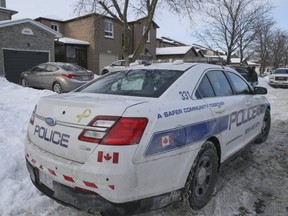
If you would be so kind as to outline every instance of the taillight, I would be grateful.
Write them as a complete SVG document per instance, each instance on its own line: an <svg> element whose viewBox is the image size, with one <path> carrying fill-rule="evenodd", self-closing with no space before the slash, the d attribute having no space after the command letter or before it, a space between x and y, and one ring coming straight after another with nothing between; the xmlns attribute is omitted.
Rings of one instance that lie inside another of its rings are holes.
<svg viewBox="0 0 288 216"><path fill-rule="evenodd" d="M138 118L122 117L102 116L98 116L89 123L90 128L82 131L82 132L77 139L88 142L91 142L108 145L123 145L138 144L140 141L144 131L148 122L148 118Z"/></svg>
<svg viewBox="0 0 288 216"><path fill-rule="evenodd" d="M110 129L120 117L116 116L98 116L92 120L88 125L91 128L87 129L84 129L78 138L79 140L89 142L100 143L100 142Z"/></svg>
<svg viewBox="0 0 288 216"><path fill-rule="evenodd" d="M61 74L64 76L70 79L77 78L81 77L79 75L71 74Z"/></svg>

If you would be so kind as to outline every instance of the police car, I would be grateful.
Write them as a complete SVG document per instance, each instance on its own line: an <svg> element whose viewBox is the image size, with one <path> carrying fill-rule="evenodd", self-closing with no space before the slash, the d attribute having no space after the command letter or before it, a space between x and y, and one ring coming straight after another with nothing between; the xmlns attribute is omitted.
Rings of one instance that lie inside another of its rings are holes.
<svg viewBox="0 0 288 216"><path fill-rule="evenodd" d="M217 65L177 62L175 63L162 63L136 67L105 75L67 94L47 96L40 99L32 114L25 143L25 154L28 169L33 183L43 193L63 204L73 206L78 209L90 212L101 211L113 215L124 215L133 214L161 207L182 199L188 200L192 209L200 209L208 203L214 189L218 171L222 163L249 144L254 142L261 143L267 139L270 128L270 104L263 95L267 93L266 87L252 88L242 76L231 68Z"/></svg>

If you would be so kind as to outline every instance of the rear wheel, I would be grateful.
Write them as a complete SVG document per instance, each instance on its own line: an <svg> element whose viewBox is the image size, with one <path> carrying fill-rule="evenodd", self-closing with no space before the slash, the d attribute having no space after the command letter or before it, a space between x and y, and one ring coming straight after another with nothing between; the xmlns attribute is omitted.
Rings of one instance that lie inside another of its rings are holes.
<svg viewBox="0 0 288 216"><path fill-rule="evenodd" d="M62 93L63 90L61 84L57 82L56 81L53 85L52 90L57 93L59 94Z"/></svg>
<svg viewBox="0 0 288 216"><path fill-rule="evenodd" d="M256 141L254 142L259 144L265 142L267 139L269 134L271 123L271 117L270 110L268 109L266 109L262 124L261 131L261 133L259 137L255 140Z"/></svg>
<svg viewBox="0 0 288 216"><path fill-rule="evenodd" d="M215 186L217 177L218 167L218 158L216 149L214 145L211 141L206 141L201 149L198 154L194 162L188 177L186 184L186 193L188 196L188 200L190 205L192 209L197 210L203 208L209 201L213 193Z"/></svg>

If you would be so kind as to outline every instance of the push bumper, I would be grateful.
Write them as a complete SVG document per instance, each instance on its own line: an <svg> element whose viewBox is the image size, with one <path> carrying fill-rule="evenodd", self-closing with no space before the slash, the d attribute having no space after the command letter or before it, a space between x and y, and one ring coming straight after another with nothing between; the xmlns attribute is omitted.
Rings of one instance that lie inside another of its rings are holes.
<svg viewBox="0 0 288 216"><path fill-rule="evenodd" d="M283 82L277 81L269 81L269 85L275 87L288 87L288 82L287 81Z"/></svg>
<svg viewBox="0 0 288 216"><path fill-rule="evenodd" d="M79 210L91 213L99 212L104 214L113 216L114 215L120 216L123 215L131 215L145 212L163 207L171 203L176 201L180 199L181 194L181 190L176 191L149 198L144 199L131 202L121 203L114 203L107 200L97 194L86 193L64 185L54 181L53 182L54 192L39 181L39 170L32 166L26 159L27 168L30 174L31 179L36 188L43 193L49 197L53 199L63 205L73 207Z"/></svg>

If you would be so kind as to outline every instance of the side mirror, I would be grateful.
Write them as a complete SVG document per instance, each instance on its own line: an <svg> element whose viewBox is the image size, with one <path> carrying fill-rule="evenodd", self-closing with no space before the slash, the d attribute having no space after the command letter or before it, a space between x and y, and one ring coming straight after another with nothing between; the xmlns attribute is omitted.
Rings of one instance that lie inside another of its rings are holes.
<svg viewBox="0 0 288 216"><path fill-rule="evenodd" d="M264 94L262 95L267 94L268 91L267 90L265 87L261 87L257 86L258 87L254 87L254 94Z"/></svg>

